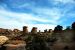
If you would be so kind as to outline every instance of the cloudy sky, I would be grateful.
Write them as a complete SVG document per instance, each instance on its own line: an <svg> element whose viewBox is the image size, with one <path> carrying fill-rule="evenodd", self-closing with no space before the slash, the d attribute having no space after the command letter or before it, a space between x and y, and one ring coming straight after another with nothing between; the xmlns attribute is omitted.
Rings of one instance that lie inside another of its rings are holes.
<svg viewBox="0 0 75 50"><path fill-rule="evenodd" d="M31 30L31 28L35 26L36 27L38 27L38 29L43 30L47 28L47 29L51 28L52 29L57 25L61 25L65 27L66 26L72 25L70 24L73 23L75 20L75 0L0 0L0 28L5 28L12 29L17 28L21 30L22 30L23 25L24 26L28 26L29 28L27 29Z"/></svg>

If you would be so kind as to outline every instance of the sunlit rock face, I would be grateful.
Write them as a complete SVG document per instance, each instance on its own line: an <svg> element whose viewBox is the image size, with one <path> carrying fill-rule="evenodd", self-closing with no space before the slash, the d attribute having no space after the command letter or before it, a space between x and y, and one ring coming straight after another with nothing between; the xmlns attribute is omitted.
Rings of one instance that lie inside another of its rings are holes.
<svg viewBox="0 0 75 50"><path fill-rule="evenodd" d="M4 44L8 39L9 41L8 37L4 36L0 36L0 45Z"/></svg>
<svg viewBox="0 0 75 50"><path fill-rule="evenodd" d="M48 33L52 33L52 29L49 29Z"/></svg>
<svg viewBox="0 0 75 50"><path fill-rule="evenodd" d="M31 33L36 34L37 32L37 27L33 27L31 31Z"/></svg>
<svg viewBox="0 0 75 50"><path fill-rule="evenodd" d="M28 28L29 27L25 26L23 28L23 33L28 33Z"/></svg>
<svg viewBox="0 0 75 50"><path fill-rule="evenodd" d="M4 33L9 30L7 29L0 28L0 33Z"/></svg>
<svg viewBox="0 0 75 50"><path fill-rule="evenodd" d="M17 29L14 29L13 32L15 33L19 33L21 31Z"/></svg>

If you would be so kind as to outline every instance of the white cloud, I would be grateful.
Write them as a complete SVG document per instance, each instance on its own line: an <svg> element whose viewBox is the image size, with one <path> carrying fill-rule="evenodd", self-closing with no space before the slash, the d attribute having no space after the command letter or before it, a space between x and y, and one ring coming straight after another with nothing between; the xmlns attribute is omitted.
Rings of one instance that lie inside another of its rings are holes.
<svg viewBox="0 0 75 50"><path fill-rule="evenodd" d="M58 21L61 17L61 13L60 10L59 10L55 8L50 9L52 8L45 8L35 7L31 8L34 9L31 11L34 11L30 14L31 13L20 13L12 12L8 10L7 10L1 6L0 9L0 27L13 29L16 28L21 29L22 31L22 26L23 26L27 25L29 28L29 32L31 28L35 26L36 27L38 27L38 29L42 30L42 31L47 28L47 29L51 28L52 29L55 27L53 26L57 26L55 25L61 23ZM51 24L36 24L32 22L35 21L46 23L53 23ZM29 4L25 5L27 4L19 6L22 7L27 6L25 7L29 6L30 8L30 5ZM38 14L39 15L34 15L34 12ZM2 8L1 9L1 7L2 7ZM3 26L2 27L2 25L3 25Z"/></svg>
<svg viewBox="0 0 75 50"><path fill-rule="evenodd" d="M44 22L49 22L50 20L38 18L39 17L35 18L37 17L32 14L23 13L19 13L11 12L3 10L0 10L0 15L7 17L5 16L9 17L7 18L11 17L15 19L16 18L22 22L25 21L35 20L41 22L39 21Z"/></svg>
<svg viewBox="0 0 75 50"><path fill-rule="evenodd" d="M10 29L14 30L12 29L16 28L22 30L23 25L24 26L28 26L28 29L30 32L33 27L37 27L38 29L39 30L44 31L42 30L49 29L55 29L53 28L57 25L47 24L29 24L21 23L16 20L9 19L5 18L2 16L0 18L0 27Z"/></svg>
<svg viewBox="0 0 75 50"><path fill-rule="evenodd" d="M29 30L30 32L33 27L37 27L39 32L39 30L44 31L46 29L55 29L53 28L57 25L47 24L29 24L25 26L29 26L28 27Z"/></svg>
<svg viewBox="0 0 75 50"><path fill-rule="evenodd" d="M32 11L31 13L20 13L14 12L7 10L10 8L6 6L8 5L4 4L1 6L0 4L0 27L14 29L12 28L17 28L22 30L22 26L27 25L29 27L29 31L33 26L38 27L38 29L41 29L42 31L47 28L47 29L52 28L53 29L55 25L56 27L56 25L61 23L66 20L60 18L66 18L65 14L67 14L69 16L74 16L74 12L73 14L69 13L68 14L69 10L72 10L70 9L74 8L75 2L74 0L52 0L53 1L50 0L48 1L52 1L50 3L52 2L52 5L50 6L56 6L57 4L58 7L50 7L51 8L47 7L44 7L40 6L42 7L39 6L40 4L37 6L34 5L37 4L33 2L31 3L27 3L29 2L19 4L18 1L18 0L14 3L13 1L13 4L11 0L11 4L10 4L12 8L16 9L15 10L19 8L23 8L24 10L25 7L33 10ZM46 23L52 23L50 24L35 24L37 20L37 22ZM33 14L36 13L37 13L37 15ZM63 7L61 8L57 8L60 7ZM64 4L64 8L63 6Z"/></svg>
<svg viewBox="0 0 75 50"><path fill-rule="evenodd" d="M54 28L56 25L49 24L51 25L47 24L27 24L21 25L23 24L15 26L13 25L6 25L8 24L4 25L6 24L1 24L0 26L1 28L12 29L12 31L15 27L16 28L20 30L24 29L23 28L23 26L28 26L28 31L30 32L31 31L33 27L37 27L37 31L41 30L43 32L46 28L47 30L50 29L54 29Z"/></svg>
<svg viewBox="0 0 75 50"><path fill-rule="evenodd" d="M36 9L32 10L38 14L38 16L41 16L38 18L43 17L45 19L51 20L50 21L51 23L56 24L60 23L58 21L62 16L63 14L60 12L62 11L56 8L51 8L53 9L49 8L34 8ZM57 23L57 22L58 22L59 23Z"/></svg>
<svg viewBox="0 0 75 50"><path fill-rule="evenodd" d="M56 2L60 2L64 4L71 3L75 3L75 1L73 0L53 0Z"/></svg>
<svg viewBox="0 0 75 50"><path fill-rule="evenodd" d="M13 7L16 8L34 8L35 4L34 2L30 3L26 3Z"/></svg>
<svg viewBox="0 0 75 50"><path fill-rule="evenodd" d="M55 25L49 24L51 25L47 24L34 24L32 21L32 20L42 22L50 22L54 20L49 20L40 18L35 16L35 15L24 13L17 13L4 10L0 10L0 27L5 28L7 28L12 29L17 28L21 30L22 30L23 25L24 26L28 26L29 28L29 32L31 29L31 28L35 26L35 27L39 27L37 28L42 30L42 31L47 28L47 29L52 28L53 29Z"/></svg>

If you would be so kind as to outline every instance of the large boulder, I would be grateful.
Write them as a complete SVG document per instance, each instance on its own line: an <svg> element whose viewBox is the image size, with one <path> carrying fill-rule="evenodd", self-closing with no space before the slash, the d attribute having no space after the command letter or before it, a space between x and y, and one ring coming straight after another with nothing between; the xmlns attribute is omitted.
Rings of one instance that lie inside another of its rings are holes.
<svg viewBox="0 0 75 50"><path fill-rule="evenodd" d="M0 45L4 44L8 39L9 41L8 37L4 36L0 36Z"/></svg>

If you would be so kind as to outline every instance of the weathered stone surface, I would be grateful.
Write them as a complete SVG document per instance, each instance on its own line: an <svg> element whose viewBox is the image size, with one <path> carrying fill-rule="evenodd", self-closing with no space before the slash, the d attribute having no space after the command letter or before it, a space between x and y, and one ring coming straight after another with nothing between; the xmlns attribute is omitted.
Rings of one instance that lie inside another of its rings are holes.
<svg viewBox="0 0 75 50"><path fill-rule="evenodd" d="M0 36L0 45L4 44L8 39L9 41L8 37L4 36Z"/></svg>
<svg viewBox="0 0 75 50"><path fill-rule="evenodd" d="M8 44L4 45L6 48L6 50L26 50L25 45L27 44L16 44L18 45L11 44Z"/></svg>
<svg viewBox="0 0 75 50"><path fill-rule="evenodd" d="M28 28L29 27L25 26L23 28L23 33L28 33Z"/></svg>
<svg viewBox="0 0 75 50"><path fill-rule="evenodd" d="M14 29L13 32L16 33L20 32L20 30L16 29Z"/></svg>
<svg viewBox="0 0 75 50"><path fill-rule="evenodd" d="M36 35L37 31L37 27L33 27L31 31L31 33L35 33Z"/></svg>

